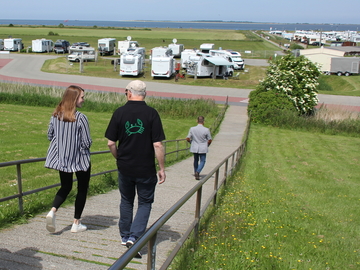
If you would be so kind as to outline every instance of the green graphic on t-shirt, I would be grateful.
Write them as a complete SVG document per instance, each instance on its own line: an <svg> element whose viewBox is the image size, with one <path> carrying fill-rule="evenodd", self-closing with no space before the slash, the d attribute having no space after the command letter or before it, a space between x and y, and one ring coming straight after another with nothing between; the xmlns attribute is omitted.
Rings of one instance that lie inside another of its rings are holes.
<svg viewBox="0 0 360 270"><path fill-rule="evenodd" d="M127 135L129 136L137 133L142 134L145 129L143 126L143 122L139 119L137 119L137 123L133 124L129 124L131 123L128 121L125 123L125 127Z"/></svg>

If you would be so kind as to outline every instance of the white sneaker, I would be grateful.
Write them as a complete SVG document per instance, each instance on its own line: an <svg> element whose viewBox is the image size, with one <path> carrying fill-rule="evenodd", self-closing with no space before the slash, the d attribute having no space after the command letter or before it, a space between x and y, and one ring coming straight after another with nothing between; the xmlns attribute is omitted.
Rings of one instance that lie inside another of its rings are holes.
<svg viewBox="0 0 360 270"><path fill-rule="evenodd" d="M78 224L73 223L71 230L71 232L75 233L77 232L81 232L87 230L87 227L84 225L80 223Z"/></svg>
<svg viewBox="0 0 360 270"><path fill-rule="evenodd" d="M46 229L50 232L52 233L55 232L56 228L55 221L55 217L56 219L55 212L53 211L51 211L47 214L46 219Z"/></svg>

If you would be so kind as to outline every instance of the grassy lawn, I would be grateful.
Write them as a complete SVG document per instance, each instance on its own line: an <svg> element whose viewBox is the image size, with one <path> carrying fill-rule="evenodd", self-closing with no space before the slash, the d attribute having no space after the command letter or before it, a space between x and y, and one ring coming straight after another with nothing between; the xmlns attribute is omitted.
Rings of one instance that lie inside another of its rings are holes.
<svg viewBox="0 0 360 270"><path fill-rule="evenodd" d="M206 223L201 226L200 238L194 243L188 243L177 258L171 269L320 269L358 269L360 265L359 233L360 211L358 206L360 187L358 178L360 138L335 136L288 130L257 125L252 125L248 144L246 157L242 163L240 169L226 187L217 207L206 216Z"/></svg>

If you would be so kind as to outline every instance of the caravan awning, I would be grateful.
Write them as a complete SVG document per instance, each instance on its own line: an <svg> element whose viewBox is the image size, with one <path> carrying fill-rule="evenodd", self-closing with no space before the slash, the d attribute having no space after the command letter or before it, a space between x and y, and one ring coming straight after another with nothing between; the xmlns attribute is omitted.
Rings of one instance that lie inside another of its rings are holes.
<svg viewBox="0 0 360 270"><path fill-rule="evenodd" d="M224 66L231 65L233 64L226 59L222 57L205 57L206 60L217 66Z"/></svg>

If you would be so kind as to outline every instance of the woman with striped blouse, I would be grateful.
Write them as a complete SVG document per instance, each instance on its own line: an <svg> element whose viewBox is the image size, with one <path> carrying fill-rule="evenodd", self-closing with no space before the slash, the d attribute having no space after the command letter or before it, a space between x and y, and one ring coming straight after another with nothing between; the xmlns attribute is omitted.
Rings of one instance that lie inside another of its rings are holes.
<svg viewBox="0 0 360 270"><path fill-rule="evenodd" d="M86 202L86 198L89 184L91 167L90 160L90 147L92 143L87 116L77 111L76 108L81 108L84 101L84 91L80 86L71 85L65 91L61 100L51 117L48 132L48 137L50 144L45 163L46 168L54 169L59 171L61 186L56 195L50 211L46 217L46 227L49 232L55 232L55 218L56 212L61 205L66 199L72 188L73 180L73 172L78 180L77 193L75 204L74 222L70 232L79 232L84 231L88 228L81 223L80 219Z"/></svg>

